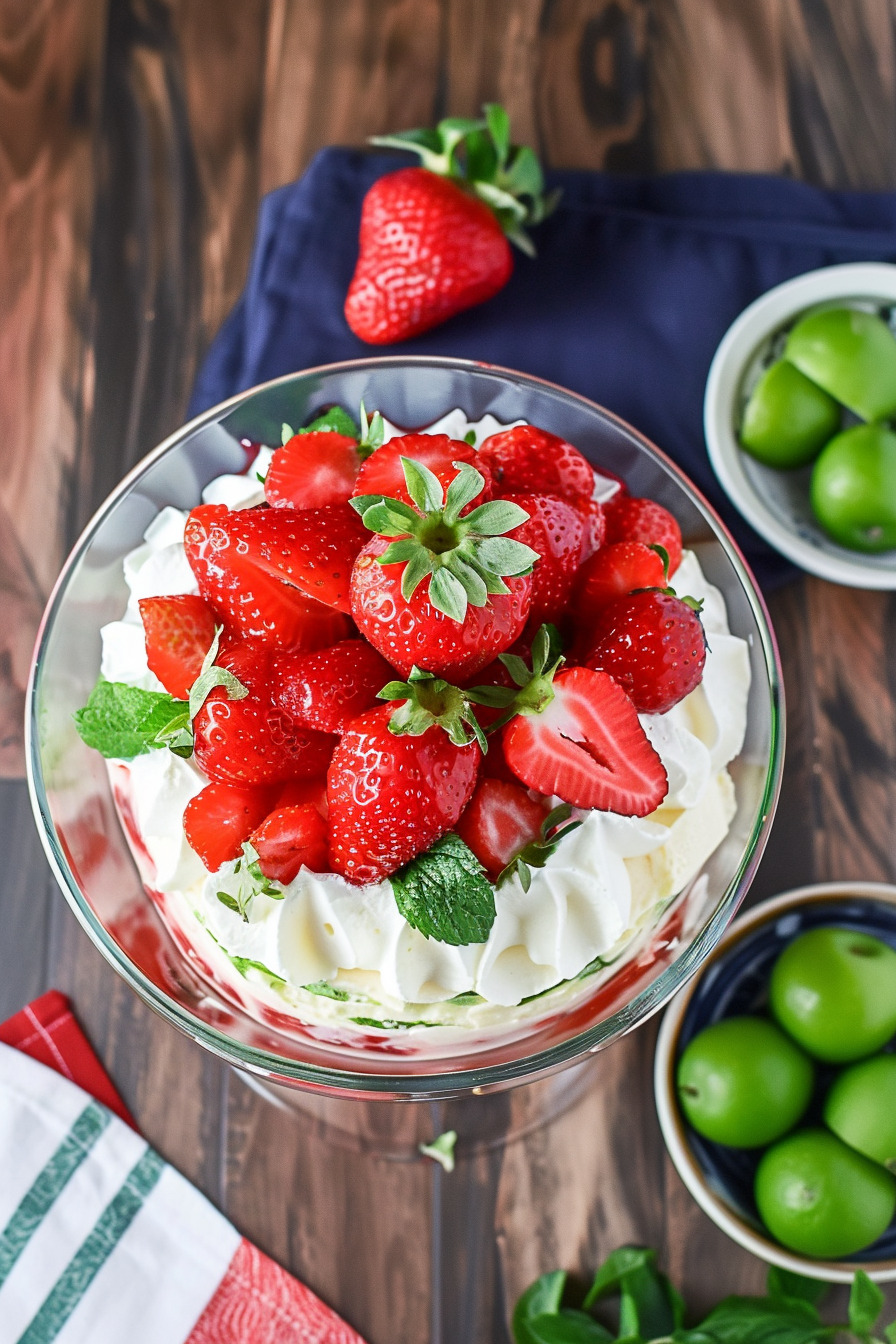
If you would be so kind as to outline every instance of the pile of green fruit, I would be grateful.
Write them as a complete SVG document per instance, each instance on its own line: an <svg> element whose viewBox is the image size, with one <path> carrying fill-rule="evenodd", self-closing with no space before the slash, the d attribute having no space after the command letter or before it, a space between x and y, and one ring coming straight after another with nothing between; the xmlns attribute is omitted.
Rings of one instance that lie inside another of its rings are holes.
<svg viewBox="0 0 896 1344"><path fill-rule="evenodd" d="M768 986L770 1016L730 1016L700 1031L683 1050L677 1069L677 1095L684 1115L697 1133L718 1144L747 1149L765 1148L755 1174L754 1195L761 1218L774 1238L789 1249L817 1258L845 1258L875 1242L891 1222L896 1206L896 1056L882 1051L896 1032L896 951L872 935L836 927L821 927L804 932L783 949L772 968ZM821 1090L821 1123L796 1129ZM829 1086L818 1085L817 1064L840 1069Z"/></svg>
<svg viewBox="0 0 896 1344"><path fill-rule="evenodd" d="M762 373L745 406L740 433L741 447L764 464L781 469L803 467L814 461L810 487L811 506L819 524L835 541L847 548L874 553L896 548L896 435L888 423L896 414L896 338L879 314L848 308L828 308L807 313L789 330L782 356ZM844 408L864 422L841 430Z"/></svg>

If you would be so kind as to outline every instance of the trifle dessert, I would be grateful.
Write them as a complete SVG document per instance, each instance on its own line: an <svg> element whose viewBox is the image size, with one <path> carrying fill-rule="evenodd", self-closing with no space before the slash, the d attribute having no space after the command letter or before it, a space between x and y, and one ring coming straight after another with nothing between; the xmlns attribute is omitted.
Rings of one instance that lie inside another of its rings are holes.
<svg viewBox="0 0 896 1344"><path fill-rule="evenodd" d="M730 634L725 605L668 511L589 463L574 445L537 426L468 420L459 409L415 432L334 406L298 432L285 425L280 448L246 442L247 470L213 480L192 512L163 507L123 566L131 598L121 619L104 627L101 678L76 722L83 739L106 755L116 804L144 884L182 952L242 1009L281 1030L313 1031L340 1045L462 1041L464 1049L577 1007L636 960L728 831L737 803L728 767L743 747L750 676L747 643Z"/></svg>

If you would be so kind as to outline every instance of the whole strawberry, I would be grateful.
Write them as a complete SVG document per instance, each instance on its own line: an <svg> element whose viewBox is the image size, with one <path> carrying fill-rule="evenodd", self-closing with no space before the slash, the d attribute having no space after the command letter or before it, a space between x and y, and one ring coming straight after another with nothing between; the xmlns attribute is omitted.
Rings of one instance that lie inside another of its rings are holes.
<svg viewBox="0 0 896 1344"><path fill-rule="evenodd" d="M615 599L599 612L582 660L587 667L608 673L624 690L640 713L664 714L697 687L702 678L706 655L706 644L702 623L694 606L666 591L650 590Z"/></svg>
<svg viewBox="0 0 896 1344"><path fill-rule="evenodd" d="M405 168L381 177L367 192L362 209L358 260L345 302L345 317L354 334L368 343L385 344L407 339L496 294L509 280L514 265L508 239L531 254L533 248L522 226L540 222L556 204L556 197L545 197L539 161L528 147L511 146L507 113L497 105L487 105L484 120L446 119L433 131L411 131L373 139L374 144L410 150L420 155L422 166Z"/></svg>
<svg viewBox="0 0 896 1344"><path fill-rule="evenodd" d="M534 567L528 628L534 632L545 622L557 622L565 613L569 604L582 550L585 525L582 516L568 501L547 495L529 494L507 495L529 514L529 519L516 530L515 537L537 551L540 558Z"/></svg>
<svg viewBox="0 0 896 1344"><path fill-rule="evenodd" d="M381 696L405 702L367 711L348 724L329 764L327 791L331 862L333 869L354 884L377 882L395 872L453 828L474 792L481 758L481 733L471 716L464 695L454 687L415 669L409 682L388 684Z"/></svg>
<svg viewBox="0 0 896 1344"><path fill-rule="evenodd" d="M364 637L405 677L414 665L459 682L490 662L519 636L528 617L533 567L540 557L531 547L508 535L529 519L525 510L511 500L492 500L464 512L482 493L485 478L471 465L462 461L446 493L436 475L421 463L402 458L408 494L413 504L380 496L362 496L351 500L367 528L378 534L363 548L355 563L351 580L351 614Z"/></svg>

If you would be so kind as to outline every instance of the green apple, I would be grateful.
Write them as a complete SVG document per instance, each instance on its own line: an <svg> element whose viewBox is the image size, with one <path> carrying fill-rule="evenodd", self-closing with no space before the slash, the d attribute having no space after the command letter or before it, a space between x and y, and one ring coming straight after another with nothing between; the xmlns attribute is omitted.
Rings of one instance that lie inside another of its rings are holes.
<svg viewBox="0 0 896 1344"><path fill-rule="evenodd" d="M798 936L784 948L773 966L769 983L770 1008L777 1021L809 1054L829 1063L848 1063L877 1052L896 1031L896 951L877 938L863 932L828 926L812 929Z"/></svg>
<svg viewBox="0 0 896 1344"><path fill-rule="evenodd" d="M856 414L869 421L884 419L896 414L896 340L885 322L875 314L848 308L831 308L807 314L796 323L787 339L784 356L810 379Z"/></svg>
<svg viewBox="0 0 896 1344"><path fill-rule="evenodd" d="M825 1102L824 1119L829 1128L849 1145L873 1160L896 1172L896 1055L882 1054L855 1064L843 1071L832 1086Z"/></svg>
<svg viewBox="0 0 896 1344"><path fill-rule="evenodd" d="M786 360L779 360L764 371L752 392L744 412L740 438L741 446L754 457L771 467L794 468L808 464L840 427L840 409L835 400Z"/></svg>
<svg viewBox="0 0 896 1344"><path fill-rule="evenodd" d="M768 1230L783 1245L801 1254L821 1258L845 1258L873 1243L889 1225L896 1207L896 1179L882 1167L853 1150L832 1134L820 1128L800 1131L779 1141L763 1155L756 1173L754 1192L760 1214Z"/></svg>
<svg viewBox="0 0 896 1344"><path fill-rule="evenodd" d="M822 451L814 466L810 486L811 504L817 520L835 541L851 549L875 553L896 548L896 434L879 425L860 425L847 430L833 438Z"/></svg>
<svg viewBox="0 0 896 1344"><path fill-rule="evenodd" d="M798 1122L810 1100L815 1074L809 1058L769 1019L742 1015L721 1020L698 1033L684 1051L677 1070L677 1093L683 1112L694 1129L712 1141L734 1147L750 1148L762 1146L783 1135Z"/></svg>

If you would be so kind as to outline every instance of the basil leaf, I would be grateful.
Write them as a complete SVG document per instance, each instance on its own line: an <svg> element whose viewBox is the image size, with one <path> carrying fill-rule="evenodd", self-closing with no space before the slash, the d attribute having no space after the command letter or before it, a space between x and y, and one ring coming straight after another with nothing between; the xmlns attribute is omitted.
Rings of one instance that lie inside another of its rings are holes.
<svg viewBox="0 0 896 1344"><path fill-rule="evenodd" d="M615 1338L607 1330L591 1317L585 1313L569 1309L562 1309L557 1313L547 1313L536 1316L527 1322L523 1338L526 1344L605 1344Z"/></svg>
<svg viewBox="0 0 896 1344"><path fill-rule="evenodd" d="M700 1328L719 1344L818 1344L822 1341L833 1340L836 1330L821 1323L815 1309L810 1303L794 1299L729 1297L717 1306L701 1324Z"/></svg>
<svg viewBox="0 0 896 1344"><path fill-rule="evenodd" d="M819 1301L826 1292L829 1285L820 1280L812 1279L777 1266L770 1266L767 1278L767 1295L772 1298L777 1298L803 1300L813 1304Z"/></svg>
<svg viewBox="0 0 896 1344"><path fill-rule="evenodd" d="M515 1344L536 1344L534 1337L529 1331L530 1322L540 1317L558 1313L567 1277L565 1271L556 1271L543 1275L527 1288L516 1303L512 1319L512 1330Z"/></svg>
<svg viewBox="0 0 896 1344"><path fill-rule="evenodd" d="M487 939L496 915L494 891L484 874L484 869L472 852L456 834L449 833L391 877L397 907L407 923L428 938L453 946L484 943Z"/></svg>
<svg viewBox="0 0 896 1344"><path fill-rule="evenodd" d="M132 759L149 751L167 746L166 737L176 735L189 726L189 710L186 702L176 700L167 693L146 691L124 683L110 682L100 678L90 695L87 705L73 715L78 733L86 745L99 751L106 758Z"/></svg>
<svg viewBox="0 0 896 1344"><path fill-rule="evenodd" d="M858 1335L865 1335L871 1332L884 1306L884 1295L879 1286L872 1281L864 1271L858 1270L855 1275L849 1298L848 1315L851 1330Z"/></svg>

